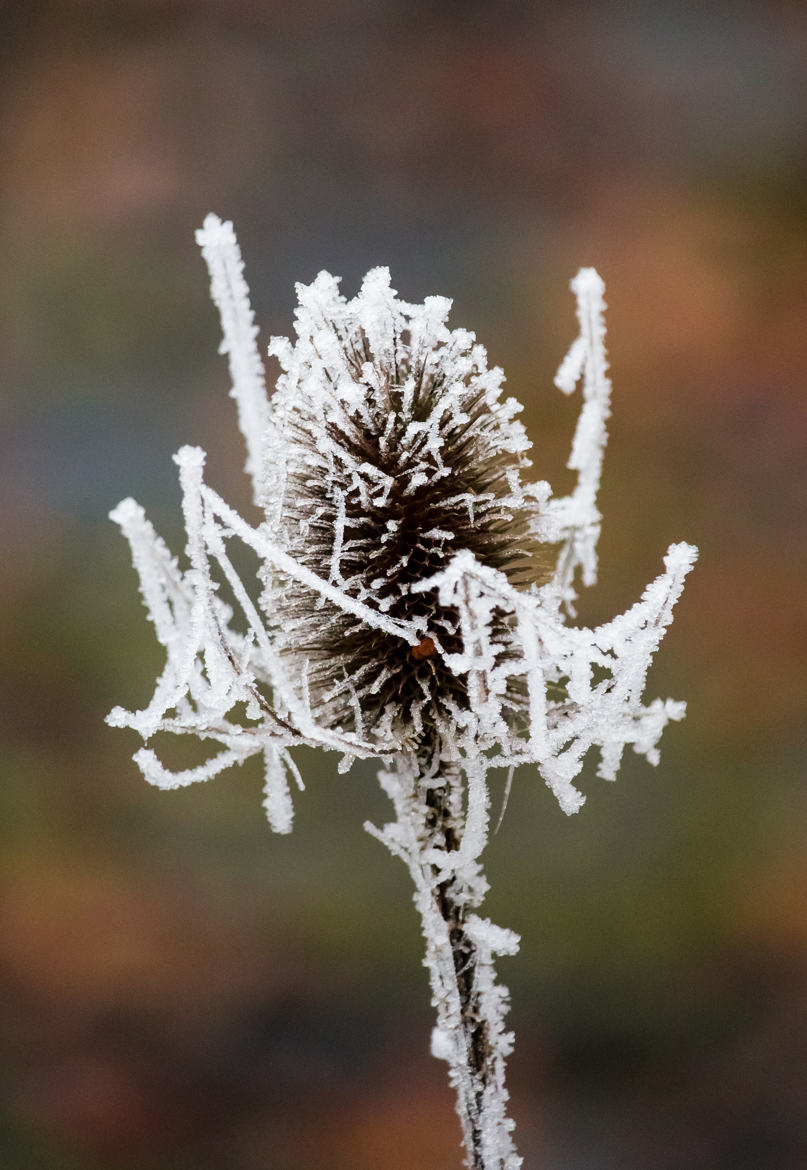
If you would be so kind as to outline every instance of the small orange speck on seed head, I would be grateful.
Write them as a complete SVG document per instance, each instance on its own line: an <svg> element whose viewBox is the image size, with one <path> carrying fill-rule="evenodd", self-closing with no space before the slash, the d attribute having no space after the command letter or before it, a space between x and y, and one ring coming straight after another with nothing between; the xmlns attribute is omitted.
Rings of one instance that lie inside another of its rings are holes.
<svg viewBox="0 0 807 1170"><path fill-rule="evenodd" d="M436 646L432 638L425 636L420 641L420 642L411 649L411 655L414 660L419 662L433 656L436 652Z"/></svg>

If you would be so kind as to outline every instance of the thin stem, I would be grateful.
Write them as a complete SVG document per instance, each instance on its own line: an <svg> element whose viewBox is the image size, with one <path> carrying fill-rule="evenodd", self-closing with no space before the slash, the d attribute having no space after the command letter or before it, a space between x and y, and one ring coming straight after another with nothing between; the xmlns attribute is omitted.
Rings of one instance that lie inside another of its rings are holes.
<svg viewBox="0 0 807 1170"><path fill-rule="evenodd" d="M469 1166L476 1170L487 1170L484 1158L481 1122L491 1049L488 1021L482 1016L476 985L478 956L476 944L466 931L466 918L469 908L468 894L454 876L440 881L440 869L431 865L434 901L447 930L457 991L459 996L463 1046L465 1051L470 1083L458 1085L458 1107L465 1131ZM433 845L438 850L452 853L460 847L450 807L449 786L428 788L425 795L427 828ZM468 1087L472 1090L472 1100L466 1100Z"/></svg>
<svg viewBox="0 0 807 1170"><path fill-rule="evenodd" d="M464 823L463 798L464 779L457 764L441 765L438 775L431 775L412 758L399 760L396 773L381 773L382 784L395 805L398 821L380 834L387 845L406 862L415 884L414 900L421 917L432 995L437 1017L432 1043L433 1055L448 1061L450 1082L455 1089L468 1170L515 1170L522 1165L510 1139L513 1125L506 1112L505 1060L512 1048L512 1036L504 1030L503 1021L509 1003L506 989L496 983L493 954L515 952L517 937L481 919L473 912L487 892L487 883L476 859L458 861Z"/></svg>

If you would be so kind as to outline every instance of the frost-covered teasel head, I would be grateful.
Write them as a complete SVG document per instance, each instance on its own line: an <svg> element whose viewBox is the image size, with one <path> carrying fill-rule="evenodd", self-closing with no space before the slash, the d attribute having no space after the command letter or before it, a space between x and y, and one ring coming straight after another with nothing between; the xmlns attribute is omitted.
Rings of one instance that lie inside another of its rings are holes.
<svg viewBox="0 0 807 1170"><path fill-rule="evenodd" d="M435 296L416 306L398 299L385 268L367 274L358 295L349 300L340 294L338 280L323 271L310 286L297 285L296 344L274 338L270 348L284 369L270 404L264 451L264 497L271 538L298 562L348 595L414 629L416 644L383 627L370 628L345 609L284 572L267 567L262 604L279 649L293 674L306 669L311 700L319 722L383 744L424 748L468 709L467 680L446 664L462 650L459 610L440 601L438 584L421 588L463 550L517 587L547 580L548 549L539 542L538 504L520 483L530 445L517 415L521 405L502 395L503 372L487 366L486 351L467 330L446 327L451 301ZM495 610L496 658L519 657L513 615ZM525 707L524 690L514 679L503 701L508 716Z"/></svg>
<svg viewBox="0 0 807 1170"><path fill-rule="evenodd" d="M581 386L583 402L568 465L578 476L572 494L555 500L547 483L524 484L529 446L514 399L501 397L502 376L471 333L446 326L450 302L433 296L416 306L397 299L386 269L373 269L351 301L326 272L298 290L297 341L272 340L283 372L269 401L238 247L230 224L209 216L199 236L218 307L260 523L252 528L203 482L204 452L187 446L177 452L189 562L181 569L133 500L124 500L112 514L129 540L146 604L167 660L148 708L134 713L115 708L108 721L133 727L148 741L157 731L191 735L219 748L203 765L169 773L149 746L134 756L148 780L166 789L206 779L258 753L265 759L265 805L272 828L287 833L292 824L289 778L303 784L289 749L301 744L341 751L343 768L357 757L383 759L379 778L396 818L382 829L366 825L409 868L423 928L436 1022L431 1050L448 1063L469 1165L476 1170L519 1170L503 1070L514 1039L506 1029L507 991L495 979L495 957L517 951L518 938L475 913L488 888L479 862L488 833L488 770L532 763L568 813L584 801L574 783L591 748L599 750L598 776L614 780L626 745L655 763L662 729L685 712L683 702L642 700L646 675L697 551L684 543L668 548L664 571L627 612L594 629L570 624L578 586L595 584L600 516L597 503L611 391L604 346L603 284L592 268L573 279L580 333L559 369L555 384L568 395ZM235 537L258 554L258 581L247 586L235 570L228 547ZM239 616L218 595L225 582Z"/></svg>
<svg viewBox="0 0 807 1170"><path fill-rule="evenodd" d="M133 500L124 500L112 514L131 543L142 592L168 660L151 702L142 712L112 711L109 722L136 728L147 740L158 731L193 735L221 749L198 768L171 774L148 746L134 756L148 780L165 788L203 780L260 752L265 758L269 820L281 831L292 825L288 776L301 780L288 750L302 743L342 751L345 765L355 758L417 756L421 770L453 761L476 787L482 813L474 848L482 848L486 818L485 775L490 767L533 763L568 813L584 800L573 784L591 747L600 749L599 776L614 779L626 745L656 762L658 740L667 721L683 717L683 702L642 700L645 676L697 551L685 543L669 547L663 572L630 610L595 630L569 624L579 583L595 584L600 515L596 506L611 392L604 347L603 284L594 269L583 269L573 281L580 331L555 380L566 395L582 387L582 406L568 465L578 476L571 495L554 499L546 482L523 483L529 446L514 399L501 397L502 376L470 332L446 326L450 302L437 296L414 306L396 298L386 269L372 269L353 300L340 295L337 280L323 272L310 286L298 286L297 341L273 340L271 350L283 368L273 397L267 397L243 267L232 226L210 215L198 235L220 314L254 497L265 519L254 529L203 482L204 452L187 446L178 453L189 566L182 571ZM228 541L235 537L252 547L261 562L257 588L243 583L229 558ZM217 591L225 580L248 628L244 635Z"/></svg>

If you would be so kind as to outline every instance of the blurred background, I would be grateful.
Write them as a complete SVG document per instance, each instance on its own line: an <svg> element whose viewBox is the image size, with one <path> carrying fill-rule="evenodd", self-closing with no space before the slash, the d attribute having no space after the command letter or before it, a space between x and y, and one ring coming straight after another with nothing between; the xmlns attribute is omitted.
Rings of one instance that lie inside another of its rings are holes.
<svg viewBox="0 0 807 1170"><path fill-rule="evenodd" d="M401 296L453 295L453 323L474 329L524 405L537 476L567 491L566 457L578 406L552 389L552 375L577 331L568 281L580 265L595 265L606 279L614 406L602 494L601 583L581 607L586 622L604 620L636 599L672 540L695 541L702 552L650 680L650 693L688 699L688 720L667 730L658 770L632 757L614 786L585 776L586 808L567 819L534 773L518 773L502 828L488 846L489 915L523 935L520 956L500 962L518 1038L509 1077L524 1170L802 1170L807 1164L807 825L804 809L805 506L807 233L807 16L799 2L474 3L375 0L4 0L0 44L0 306L2 749L0 887L0 1164L9 1170L460 1170L459 1131L442 1066L428 1056L431 1010L406 872L360 826L388 813L369 766L337 778L331 757L301 756L307 783L291 838L273 837L262 815L257 769L168 795L147 787L131 760L137 736L103 725L111 705L145 706L162 660L141 606L126 547L106 514L124 495L135 495L177 552L183 547L173 452L186 441L208 449L208 481L251 516L235 412L194 230L211 209L236 222L263 340L291 329L295 282L331 269L351 296L368 266L388 263Z"/></svg>

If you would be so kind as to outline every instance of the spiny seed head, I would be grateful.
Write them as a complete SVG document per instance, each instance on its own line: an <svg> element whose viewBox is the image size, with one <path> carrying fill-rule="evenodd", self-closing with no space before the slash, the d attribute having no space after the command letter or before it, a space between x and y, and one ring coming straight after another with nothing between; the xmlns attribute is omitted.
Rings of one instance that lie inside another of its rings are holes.
<svg viewBox="0 0 807 1170"><path fill-rule="evenodd" d="M578 474L571 494L554 499L548 483L521 484L529 447L514 399L501 400L502 376L470 333L445 326L450 302L433 296L417 306L398 301L384 268L369 272L357 297L347 301L327 273L298 291L297 340L272 342L283 372L269 402L243 264L232 227L211 214L197 237L210 272L255 498L266 519L254 529L203 480L204 451L188 445L176 453L187 539L185 570L170 553L135 500L124 499L111 514L129 541L143 597L167 659L149 705L135 712L116 707L107 718L112 725L134 727L148 742L158 731L199 737L220 746L202 765L172 773L148 745L134 756L148 781L166 789L204 780L259 753L265 757L267 814L277 832L292 828L289 778L303 784L289 750L299 743L342 752L342 769L357 757L392 760L396 774L425 782L446 765L465 778L467 818L457 859L473 867L487 839L487 769L534 763L566 812L577 811L584 799L573 783L592 747L600 750L599 776L614 780L627 745L655 764L663 727L685 714L681 701L642 700L647 671L698 551L683 542L669 547L662 572L629 610L595 629L569 625L579 584L595 584L601 519L597 499L610 410L602 281L594 269L581 269L572 282L580 330L554 380L566 395L580 385L583 402L567 467ZM230 544L242 542L259 556L262 617L230 557ZM218 591L225 582L246 625L245 633ZM382 836L396 853L402 842Z"/></svg>
<svg viewBox="0 0 807 1170"><path fill-rule="evenodd" d="M471 332L445 326L451 301L435 296L416 306L398 300L385 268L368 273L356 298L345 300L334 277L322 272L310 286L297 285L296 343L274 338L270 349L284 369L271 402L262 474L269 535L288 555L351 597L392 618L415 623L421 637L415 646L384 630L373 629L296 580L270 567L264 569L262 605L274 629L277 648L295 673L305 669L313 709L322 725L355 731L367 739L413 746L459 718L469 706L464 681L449 670L442 656L462 649L456 609L438 604L437 590L413 592L413 586L443 569L457 552L468 549L481 564L501 571L515 587L545 580L550 559L536 536L538 505L520 483L530 444L516 415L522 407L512 398L501 398L502 370L487 367L487 354ZM495 614L493 636L500 659L514 654L512 620ZM514 715L523 707L523 695L516 686L504 701Z"/></svg>

